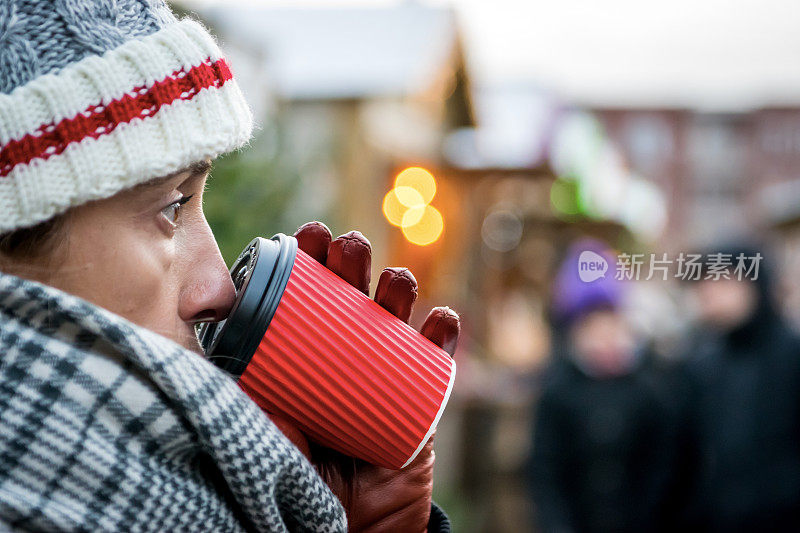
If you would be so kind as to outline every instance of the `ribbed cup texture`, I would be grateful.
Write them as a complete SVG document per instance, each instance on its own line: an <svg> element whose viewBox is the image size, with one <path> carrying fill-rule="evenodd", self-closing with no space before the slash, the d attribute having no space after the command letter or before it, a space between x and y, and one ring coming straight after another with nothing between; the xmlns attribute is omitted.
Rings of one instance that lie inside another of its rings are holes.
<svg viewBox="0 0 800 533"><path fill-rule="evenodd" d="M401 468L423 443L446 400L454 364L448 354L299 249L289 282L262 342L239 382L244 391L265 410L288 417L314 441L342 452L388 468Z"/></svg>

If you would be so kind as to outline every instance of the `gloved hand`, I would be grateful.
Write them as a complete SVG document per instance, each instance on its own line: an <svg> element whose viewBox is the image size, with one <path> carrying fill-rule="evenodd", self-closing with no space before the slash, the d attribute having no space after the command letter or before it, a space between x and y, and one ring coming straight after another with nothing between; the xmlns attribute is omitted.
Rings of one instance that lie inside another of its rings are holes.
<svg viewBox="0 0 800 533"><path fill-rule="evenodd" d="M433 438L426 444L412 463L402 470L396 471L376 466L309 442L302 433L287 420L270 414L271 418L290 440L311 460L324 480L341 501L346 511L350 532L399 531L413 533L426 531L430 517L434 459ZM310 222L300 227L295 234L301 249L365 294L369 293L371 254L370 242L360 233L355 231L343 235L332 241L330 230L321 222ZM407 322L417 295L417 283L410 271L403 268L385 268L380 276L374 300L401 320ZM421 329L421 333L452 356L456 348L460 327L458 314L446 307L437 307L431 311Z"/></svg>

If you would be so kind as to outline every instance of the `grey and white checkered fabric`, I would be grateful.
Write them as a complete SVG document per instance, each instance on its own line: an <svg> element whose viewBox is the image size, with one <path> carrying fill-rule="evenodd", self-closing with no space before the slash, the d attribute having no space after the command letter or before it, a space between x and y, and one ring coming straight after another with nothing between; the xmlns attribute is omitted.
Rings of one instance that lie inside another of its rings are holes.
<svg viewBox="0 0 800 533"><path fill-rule="evenodd" d="M85 531L347 531L343 509L306 459L227 376L203 358L154 333L149 332L84 301L42 285L0 273L0 530Z"/></svg>

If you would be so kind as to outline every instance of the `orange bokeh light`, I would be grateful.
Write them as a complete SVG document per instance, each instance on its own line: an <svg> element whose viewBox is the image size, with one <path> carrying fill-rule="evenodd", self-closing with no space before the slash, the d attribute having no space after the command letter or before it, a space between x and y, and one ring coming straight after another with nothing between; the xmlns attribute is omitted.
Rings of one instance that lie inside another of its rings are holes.
<svg viewBox="0 0 800 533"><path fill-rule="evenodd" d="M426 169L419 167L409 167L399 173L395 180L395 187L409 187L419 192L423 198L424 204L429 204L433 199L436 193L437 187L434 176ZM409 207L415 207L410 204Z"/></svg>
<svg viewBox="0 0 800 533"><path fill-rule="evenodd" d="M421 246L427 246L438 240L443 232L444 226L444 222L443 217L437 209L429 205L422 207L409 209L403 218L402 231L407 240L412 243ZM412 222L413 219L418 219L413 223L406 226L406 222Z"/></svg>
<svg viewBox="0 0 800 533"><path fill-rule="evenodd" d="M416 190L407 187L393 189L386 194L383 201L382 209L385 217L392 225L401 226L404 215L410 209L404 202L420 205L424 205L421 195Z"/></svg>
<svg viewBox="0 0 800 533"><path fill-rule="evenodd" d="M406 239L413 244L421 246L426 246L436 241L443 234L444 221L440 212L435 208L429 205L437 192L437 185L434 176L428 171L420 167L408 167L398 174L395 180L395 186L385 195L382 206L384 216L392 225L400 227Z"/></svg>

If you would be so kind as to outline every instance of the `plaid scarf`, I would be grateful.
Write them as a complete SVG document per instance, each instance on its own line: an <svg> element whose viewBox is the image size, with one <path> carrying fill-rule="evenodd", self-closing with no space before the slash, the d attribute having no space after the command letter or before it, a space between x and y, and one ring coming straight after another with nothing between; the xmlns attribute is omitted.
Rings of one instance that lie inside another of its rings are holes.
<svg viewBox="0 0 800 533"><path fill-rule="evenodd" d="M346 531L344 510L311 465L231 379L205 359L160 336L82 300L49 287L0 273L0 530L135 531Z"/></svg>

